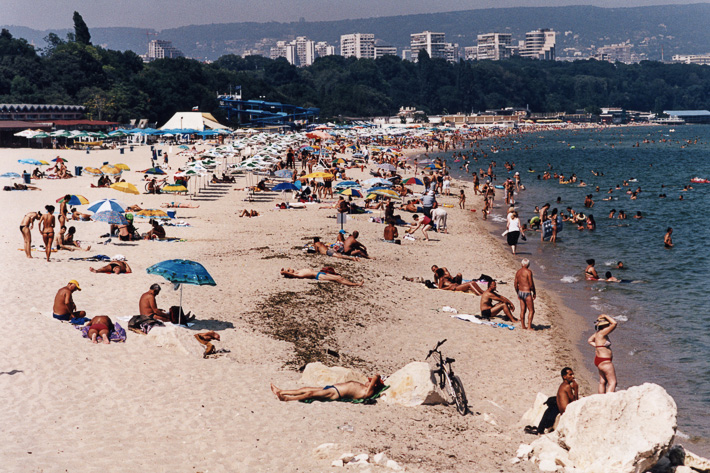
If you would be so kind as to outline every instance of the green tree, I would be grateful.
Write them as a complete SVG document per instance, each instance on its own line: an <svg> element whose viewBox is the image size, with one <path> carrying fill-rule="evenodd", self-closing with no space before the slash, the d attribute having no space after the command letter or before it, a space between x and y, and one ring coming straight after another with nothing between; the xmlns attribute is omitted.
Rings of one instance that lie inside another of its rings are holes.
<svg viewBox="0 0 710 473"><path fill-rule="evenodd" d="M87 45L91 45L91 36L88 27L79 13L76 10L73 14L74 30L74 40L81 44Z"/></svg>

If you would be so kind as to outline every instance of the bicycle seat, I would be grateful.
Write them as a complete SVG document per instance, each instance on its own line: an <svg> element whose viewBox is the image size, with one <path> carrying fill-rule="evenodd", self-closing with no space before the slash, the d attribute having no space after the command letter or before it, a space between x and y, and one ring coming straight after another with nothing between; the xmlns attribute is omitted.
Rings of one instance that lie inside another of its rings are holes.
<svg viewBox="0 0 710 473"><path fill-rule="evenodd" d="M445 363L454 363L455 361L455 359L451 358L446 358Z"/></svg>

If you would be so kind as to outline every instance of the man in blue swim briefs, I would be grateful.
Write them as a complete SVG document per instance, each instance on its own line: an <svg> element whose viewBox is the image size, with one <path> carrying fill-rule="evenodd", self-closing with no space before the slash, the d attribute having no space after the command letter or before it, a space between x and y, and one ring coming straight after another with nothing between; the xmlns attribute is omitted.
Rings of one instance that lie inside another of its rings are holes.
<svg viewBox="0 0 710 473"><path fill-rule="evenodd" d="M330 281L339 283L348 286L361 286L364 284L364 280L358 283L351 281L336 273L333 268L327 267L327 271L316 271L309 269L296 270L292 268L282 268L280 274L287 278L309 279L313 279L321 281Z"/></svg>
<svg viewBox="0 0 710 473"><path fill-rule="evenodd" d="M60 289L56 294L53 306L53 317L59 320L68 321L75 318L85 317L86 313L85 311L77 311L73 300L72 293L81 289L78 282L75 280L70 280L68 284Z"/></svg>
<svg viewBox="0 0 710 473"><path fill-rule="evenodd" d="M379 374L377 374L373 377L368 379L368 383L364 384L356 381L350 381L326 386L322 388L316 387L307 387L291 390L282 390L271 384L271 389L280 401L296 401L309 399L320 400L359 399L365 399L371 397L383 387L383 383Z"/></svg>

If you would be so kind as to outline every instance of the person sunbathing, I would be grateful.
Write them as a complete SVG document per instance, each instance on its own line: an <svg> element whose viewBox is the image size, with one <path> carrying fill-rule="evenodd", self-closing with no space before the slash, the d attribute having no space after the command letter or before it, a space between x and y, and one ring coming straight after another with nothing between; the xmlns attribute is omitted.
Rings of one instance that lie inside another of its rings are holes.
<svg viewBox="0 0 710 473"><path fill-rule="evenodd" d="M197 205L182 203L171 202L169 203L165 203L161 204L161 207L166 208L198 208L201 206Z"/></svg>
<svg viewBox="0 0 710 473"><path fill-rule="evenodd" d="M252 210L250 211L246 209L244 209L240 214L239 216L240 218L245 216L250 218L259 216L259 214L256 210Z"/></svg>
<svg viewBox="0 0 710 473"><path fill-rule="evenodd" d="M149 223L152 225L152 229L149 232L148 231L144 237L145 240L154 239L162 239L166 238L166 233L164 228L156 219L151 219Z"/></svg>
<svg viewBox="0 0 710 473"><path fill-rule="evenodd" d="M130 267L127 262L121 261L112 261L108 264L100 268L96 269L90 266L90 271L94 273L119 274L126 273L133 273Z"/></svg>
<svg viewBox="0 0 710 473"><path fill-rule="evenodd" d="M71 215L73 220L87 221L90 220L91 215L87 214L81 213L75 208L71 208Z"/></svg>
<svg viewBox="0 0 710 473"><path fill-rule="evenodd" d="M85 249L81 247L79 241L74 241L74 238L76 230L73 226L67 230L66 226L61 226L59 232L55 238L55 243L57 250L61 250L60 249L72 251L79 250L89 251L92 248L89 246Z"/></svg>
<svg viewBox="0 0 710 473"><path fill-rule="evenodd" d="M435 271L435 278L437 281L437 286L439 289L459 292L472 292L480 296L484 291L474 282L472 281L465 283L457 283L450 277L445 276L445 272L441 267Z"/></svg>
<svg viewBox="0 0 710 473"><path fill-rule="evenodd" d="M143 210L143 208L138 205L133 205L126 207L126 211L137 212L139 212Z"/></svg>
<svg viewBox="0 0 710 473"><path fill-rule="evenodd" d="M37 190L41 191L42 189L36 186L28 185L24 184L14 183L12 187L7 186L6 185L5 190Z"/></svg>
<svg viewBox="0 0 710 473"><path fill-rule="evenodd" d="M369 383L365 384L355 381L350 381L326 386L322 388L316 387L307 387L291 390L284 390L277 388L272 382L271 387L272 391L280 401L295 401L311 399L316 400L363 399L368 398L379 392L384 385L379 374L367 379Z"/></svg>
<svg viewBox="0 0 710 473"><path fill-rule="evenodd" d="M88 336L92 343L98 344L97 337L100 336L103 344L110 344L109 335L110 331L113 327L113 324L111 320L108 316L96 316L91 319L88 334Z"/></svg>
<svg viewBox="0 0 710 473"><path fill-rule="evenodd" d="M331 256L342 259L345 259L353 261L359 261L358 257L353 257L341 254L334 250L335 249L330 248L320 241L320 237L314 237L314 242L313 246L317 253L324 255Z"/></svg>
<svg viewBox="0 0 710 473"><path fill-rule="evenodd" d="M280 274L287 278L313 279L321 281L330 281L349 286L361 286L364 284L364 280L358 283L351 281L336 273L333 268L326 267L320 271L316 271L309 269L296 270L291 268L281 269Z"/></svg>

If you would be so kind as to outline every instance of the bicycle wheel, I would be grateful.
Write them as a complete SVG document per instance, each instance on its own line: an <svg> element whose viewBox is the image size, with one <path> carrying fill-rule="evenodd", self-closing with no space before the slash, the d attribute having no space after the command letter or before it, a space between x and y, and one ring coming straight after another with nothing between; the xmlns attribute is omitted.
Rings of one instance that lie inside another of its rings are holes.
<svg viewBox="0 0 710 473"><path fill-rule="evenodd" d="M464 389L462 384L460 380L457 376L453 376L448 378L453 395L452 396L457 408L457 411L462 415L466 415L468 410L467 401Z"/></svg>

